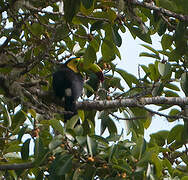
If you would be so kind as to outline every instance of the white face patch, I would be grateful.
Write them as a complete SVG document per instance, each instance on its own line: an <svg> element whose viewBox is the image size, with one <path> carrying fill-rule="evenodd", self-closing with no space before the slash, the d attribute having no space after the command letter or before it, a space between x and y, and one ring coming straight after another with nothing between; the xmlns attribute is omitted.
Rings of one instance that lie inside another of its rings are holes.
<svg viewBox="0 0 188 180"><path fill-rule="evenodd" d="M72 92L71 88L67 88L66 90L65 88L65 95L68 96L72 96Z"/></svg>

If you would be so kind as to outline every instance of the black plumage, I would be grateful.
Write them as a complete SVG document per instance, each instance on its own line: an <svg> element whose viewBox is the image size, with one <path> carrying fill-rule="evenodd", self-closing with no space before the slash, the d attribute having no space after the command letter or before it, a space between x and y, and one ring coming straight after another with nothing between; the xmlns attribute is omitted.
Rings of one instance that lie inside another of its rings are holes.
<svg viewBox="0 0 188 180"><path fill-rule="evenodd" d="M61 99L64 99L65 106L64 107L66 111L71 111L74 113L72 114L68 114L64 116L65 123L68 119L70 119L73 115L77 114L77 112L75 104L76 100L78 99L82 92L83 88L84 81L82 75L78 72L79 71L75 72L71 69L68 67L68 63L73 60L71 59L66 62L66 63L62 65L61 69L54 73L53 76L52 86L56 96ZM77 68L76 64L73 63L72 65L76 65L74 67L76 70Z"/></svg>

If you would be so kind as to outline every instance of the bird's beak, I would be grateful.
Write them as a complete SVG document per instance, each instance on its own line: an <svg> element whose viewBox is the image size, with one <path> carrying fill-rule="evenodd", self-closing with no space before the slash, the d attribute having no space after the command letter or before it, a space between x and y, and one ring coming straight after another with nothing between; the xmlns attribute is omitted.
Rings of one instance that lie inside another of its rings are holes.
<svg viewBox="0 0 188 180"><path fill-rule="evenodd" d="M89 64L85 65L87 64L84 64L83 58L82 60L81 58L79 66L79 70L82 72L86 72L86 73L90 71L91 72L95 73L100 81L103 82L104 80L104 75L102 70L98 65L93 63Z"/></svg>
<svg viewBox="0 0 188 180"><path fill-rule="evenodd" d="M104 80L104 75L101 68L96 64L91 64L88 69L97 75L97 76L102 83Z"/></svg>

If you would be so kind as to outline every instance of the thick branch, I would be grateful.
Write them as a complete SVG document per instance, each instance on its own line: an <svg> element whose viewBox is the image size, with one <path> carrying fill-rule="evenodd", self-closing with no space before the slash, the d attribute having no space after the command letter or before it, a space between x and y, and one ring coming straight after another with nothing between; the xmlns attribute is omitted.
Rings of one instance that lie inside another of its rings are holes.
<svg viewBox="0 0 188 180"><path fill-rule="evenodd" d="M8 164L0 164L0 170L15 170L26 169L33 168L34 167L34 163L33 162L29 162L27 163L22 163Z"/></svg>
<svg viewBox="0 0 188 180"><path fill-rule="evenodd" d="M154 10L163 14L170 17L173 17L180 20L181 21L188 21L188 16L186 15L178 14L169 10L159 7L156 6L150 3L145 2L141 2L137 0L133 0L129 2L129 3L139 6L143 6L141 7L147 8L151 10ZM124 0L125 2L127 1L125 0Z"/></svg>
<svg viewBox="0 0 188 180"><path fill-rule="evenodd" d="M98 110L110 109L122 107L138 107L141 105L158 105L162 104L171 105L176 105L183 106L188 105L188 98L172 97L151 97L153 98L148 98L132 99L126 98L128 99L109 100L102 101L87 101L79 102L76 104L78 109L91 110L93 109Z"/></svg>

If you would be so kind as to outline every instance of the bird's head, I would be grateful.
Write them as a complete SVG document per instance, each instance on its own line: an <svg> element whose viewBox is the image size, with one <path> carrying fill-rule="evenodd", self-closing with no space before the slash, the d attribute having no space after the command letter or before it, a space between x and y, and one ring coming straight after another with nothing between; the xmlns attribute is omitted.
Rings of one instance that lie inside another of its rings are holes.
<svg viewBox="0 0 188 180"><path fill-rule="evenodd" d="M103 82L104 80L104 75L101 68L96 64L92 63L88 65L85 65L84 63L84 59L82 58L72 58L68 60L65 64L66 66L76 73L83 72L87 73L91 72L95 73L100 81Z"/></svg>
<svg viewBox="0 0 188 180"><path fill-rule="evenodd" d="M69 59L68 61L66 61L65 65L70 69L76 73L77 73L81 72L79 70L79 65L81 61L80 62L80 58L73 58Z"/></svg>

